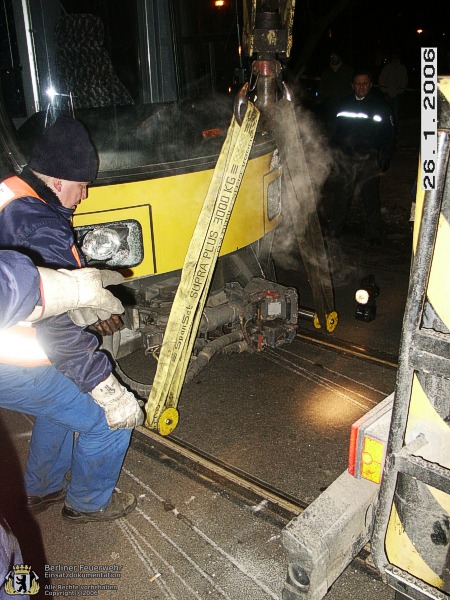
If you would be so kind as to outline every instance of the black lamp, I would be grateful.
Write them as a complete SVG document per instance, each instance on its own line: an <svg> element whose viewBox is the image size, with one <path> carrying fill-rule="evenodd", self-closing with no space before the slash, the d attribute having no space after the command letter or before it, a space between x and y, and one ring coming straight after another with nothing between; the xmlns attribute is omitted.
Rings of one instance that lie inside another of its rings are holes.
<svg viewBox="0 0 450 600"><path fill-rule="evenodd" d="M369 322L375 319L376 315L376 299L380 292L380 288L376 285L374 275L368 275L362 279L360 286L356 292L355 297L357 304L355 318L362 321Z"/></svg>

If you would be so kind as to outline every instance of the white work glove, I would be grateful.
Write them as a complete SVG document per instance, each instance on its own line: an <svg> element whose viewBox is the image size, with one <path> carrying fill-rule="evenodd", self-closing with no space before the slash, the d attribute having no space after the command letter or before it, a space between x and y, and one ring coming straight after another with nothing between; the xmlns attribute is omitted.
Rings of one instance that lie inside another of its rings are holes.
<svg viewBox="0 0 450 600"><path fill-rule="evenodd" d="M119 383L115 376L111 373L106 380L95 387L90 393L96 403L103 408L109 428L113 430L118 428L131 429L143 424L144 414L135 396Z"/></svg>
<svg viewBox="0 0 450 600"><path fill-rule="evenodd" d="M106 286L119 284L125 280L120 273L108 270L100 270L93 268L85 268L70 270L61 269L57 270L47 268L37 267L41 278L42 294L42 309L36 308L27 320L32 322L67 312L74 323L83 327L93 324L100 320L106 320L113 314L121 314L125 311L122 304L112 293L105 289Z"/></svg>

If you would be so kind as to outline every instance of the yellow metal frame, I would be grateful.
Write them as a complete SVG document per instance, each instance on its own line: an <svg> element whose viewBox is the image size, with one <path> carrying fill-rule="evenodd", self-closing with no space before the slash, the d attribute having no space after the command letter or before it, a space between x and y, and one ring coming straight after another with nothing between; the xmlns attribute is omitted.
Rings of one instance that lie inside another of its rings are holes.
<svg viewBox="0 0 450 600"><path fill-rule="evenodd" d="M416 499L406 495L398 498L398 504L392 503L384 540L386 555L391 564L401 569L414 578L448 594L450 588L447 576L448 570L448 553L444 546L434 541L428 530L418 528L422 515L436 520L436 527L442 522L447 522L450 514L450 495L425 483L420 477L414 478L418 491ZM435 407L437 401L449 400L438 395L445 394L443 382L441 388L422 384L428 375L425 364L423 370L418 367L416 362L412 378L404 441L405 446L412 444L422 436L425 443L414 451L413 455L450 470L450 428L445 418L445 410L438 411ZM449 329L450 323L448 261L450 242L450 224L441 209L436 235L426 289L426 298L432 307L434 312ZM419 160L418 185L414 218L413 253L417 254L420 233L427 197L420 184L423 179ZM450 78L444 78L439 81L439 88L445 99L446 103L450 103ZM416 544L411 534L422 536L422 544ZM400 514L401 501L406 508L407 518ZM413 289L409 294L418 303L417 290ZM395 494L400 488L397 480ZM428 376L438 379L437 375Z"/></svg>

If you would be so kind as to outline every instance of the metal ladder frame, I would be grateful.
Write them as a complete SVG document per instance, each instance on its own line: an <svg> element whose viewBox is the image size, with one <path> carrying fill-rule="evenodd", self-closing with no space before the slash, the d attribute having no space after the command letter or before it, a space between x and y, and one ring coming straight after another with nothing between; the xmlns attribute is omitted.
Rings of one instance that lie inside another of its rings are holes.
<svg viewBox="0 0 450 600"><path fill-rule="evenodd" d="M403 473L450 495L450 470L436 463L414 455L418 448L426 442L424 436L420 435L412 442L405 444L404 440L408 419L414 372L423 371L450 380L450 334L443 334L430 329L425 329L421 326L425 304L428 284L444 194L450 194L450 186L446 186L449 159L450 133L446 122L446 129L438 129L438 152L435 191L426 192L416 252L413 260L404 318L392 419L382 483L379 494L372 539L372 557L382 579L399 593L405 593L416 600L450 598L449 594L434 587L391 563L386 554L385 540L394 499L398 474Z"/></svg>

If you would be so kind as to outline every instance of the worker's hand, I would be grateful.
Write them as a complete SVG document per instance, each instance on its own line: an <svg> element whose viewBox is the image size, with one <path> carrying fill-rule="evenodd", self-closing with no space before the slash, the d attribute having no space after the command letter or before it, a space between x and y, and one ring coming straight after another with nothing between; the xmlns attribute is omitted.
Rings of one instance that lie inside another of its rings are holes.
<svg viewBox="0 0 450 600"><path fill-rule="evenodd" d="M91 325L91 329L98 333L102 336L109 336L120 330L123 326L123 321L119 315L111 315L110 319L103 320L99 320Z"/></svg>
<svg viewBox="0 0 450 600"><path fill-rule="evenodd" d="M125 280L120 273L108 270L100 270L93 268L76 269L71 271L62 269L58 270L38 267L41 278L41 285L42 289L41 296L43 308L41 319L67 312L74 322L83 327L93 324L100 320L108 320L112 314L117 315L125 312L122 303L109 291L104 288L110 285L117 285Z"/></svg>
<svg viewBox="0 0 450 600"><path fill-rule="evenodd" d="M111 373L106 380L95 387L90 393L97 404L103 408L109 428L113 430L120 428L127 429L132 429L142 424L144 419L144 414L135 396L119 383L115 376Z"/></svg>
<svg viewBox="0 0 450 600"><path fill-rule="evenodd" d="M123 322L119 314L115 314L103 319L99 319L99 316L105 316L110 314L102 310L95 310L91 308L81 308L68 311L68 315L75 324L81 327L87 327L89 326L102 336L106 336L111 335L123 327Z"/></svg>

